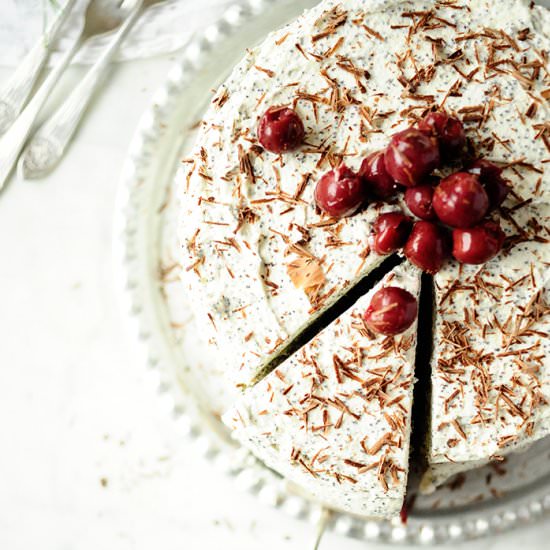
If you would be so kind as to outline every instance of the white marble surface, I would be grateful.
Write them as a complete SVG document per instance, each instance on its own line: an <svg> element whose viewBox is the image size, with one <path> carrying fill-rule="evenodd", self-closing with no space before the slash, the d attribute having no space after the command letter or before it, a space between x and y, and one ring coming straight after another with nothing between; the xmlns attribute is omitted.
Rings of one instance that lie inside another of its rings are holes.
<svg viewBox="0 0 550 550"><path fill-rule="evenodd" d="M233 482L199 458L191 446L182 440L152 386L118 306L112 275L112 222L117 181L130 137L157 84L163 80L174 56L118 64L60 168L46 180L27 183L12 180L0 197L0 546L1 550L99 550L201 549L248 550L311 549L315 527L289 518L258 503L253 496L239 493ZM522 546L531 550L548 548L549 522L498 537L464 545L471 550L510 550ZM323 540L320 549L388 548L347 540L329 533ZM72 68L48 108L57 103L82 74L81 69ZM8 69L0 68L0 82L10 74Z"/></svg>

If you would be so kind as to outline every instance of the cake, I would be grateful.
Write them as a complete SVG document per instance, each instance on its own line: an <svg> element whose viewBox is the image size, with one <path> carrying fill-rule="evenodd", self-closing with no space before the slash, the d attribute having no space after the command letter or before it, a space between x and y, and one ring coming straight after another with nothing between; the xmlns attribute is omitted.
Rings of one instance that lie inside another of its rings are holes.
<svg viewBox="0 0 550 550"><path fill-rule="evenodd" d="M394 269L368 293L300 350L246 392L232 410L224 415L224 421L234 432L236 438L266 464L321 502L359 515L388 517L399 514L403 504L407 480L416 340L416 321L404 332L396 336L373 335L364 322L363 315L375 292L390 285L407 290L416 297L420 290L420 271L405 264Z"/></svg>
<svg viewBox="0 0 550 550"><path fill-rule="evenodd" d="M426 471L421 489L431 491L451 475L526 448L550 430L547 281L549 257L547 165L550 159L549 82L548 62L550 17L547 10L524 0L324 0L247 52L217 91L201 123L195 148L187 160L179 192L183 284L193 298L193 313L198 326L223 361L227 383L245 392L225 418L237 437L264 462L320 500L355 513L387 517L401 506L406 478L411 396L407 393L396 484L385 489L368 468L357 483L334 485L335 475L351 475L342 462L342 431L331 429L324 435L336 451L327 473L312 474L298 459L288 439L299 433L310 461L318 439L287 412L305 389L290 382L315 377L308 358L344 338L361 338L346 328L369 304L369 292L348 311L333 320L334 312L354 292L366 293L377 271L394 269L397 255L406 262L387 276L412 280L410 263L433 276L434 298L432 357L416 358L431 368L429 415L414 427L425 432ZM413 373L411 358L395 350L394 360L403 361L403 376ZM382 406L368 422L383 426L386 412ZM334 367L328 360L318 367L324 372ZM266 423L277 422L277 431L264 430ZM264 403L269 386L274 402ZM367 360L360 368L375 370ZM377 347L377 338L363 345Z"/></svg>

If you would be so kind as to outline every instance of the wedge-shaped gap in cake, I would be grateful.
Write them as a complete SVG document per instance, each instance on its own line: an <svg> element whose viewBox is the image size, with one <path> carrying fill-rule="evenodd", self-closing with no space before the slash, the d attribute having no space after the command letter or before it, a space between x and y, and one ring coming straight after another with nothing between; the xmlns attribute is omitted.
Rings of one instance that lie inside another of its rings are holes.
<svg viewBox="0 0 550 550"><path fill-rule="evenodd" d="M416 320L406 331L395 336L376 335L368 329L363 319L363 314L375 292L385 286L395 286L405 289L419 299L421 273L408 263L403 263L388 273L370 290L297 352L288 358L267 376L244 393L234 407L223 416L224 421L233 431L235 438L248 448L262 461L298 487L302 491L328 506L365 516L386 517L397 515L402 507L407 483L417 326Z"/></svg>
<svg viewBox="0 0 550 550"><path fill-rule="evenodd" d="M416 381L414 386L413 397L411 435L410 446L410 469L407 490L407 497L404 514L408 514L415 498L419 491L420 480L427 467L426 456L430 426L431 367L433 328L435 315L434 300L433 277L426 273L422 273L418 315L417 342L415 364L415 375Z"/></svg>
<svg viewBox="0 0 550 550"><path fill-rule="evenodd" d="M393 255L384 259L380 265L364 277L338 298L328 307L316 315L294 338L290 338L287 344L279 350L268 360L252 382L256 383L304 346L325 328L337 319L346 311L361 297L374 287L380 280L404 260L397 255Z"/></svg>

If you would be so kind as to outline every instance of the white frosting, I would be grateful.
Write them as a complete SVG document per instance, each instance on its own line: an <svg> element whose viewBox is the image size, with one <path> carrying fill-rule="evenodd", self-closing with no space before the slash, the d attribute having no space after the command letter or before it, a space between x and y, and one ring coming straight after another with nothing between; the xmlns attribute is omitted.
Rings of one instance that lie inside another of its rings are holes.
<svg viewBox="0 0 550 550"><path fill-rule="evenodd" d="M550 283L550 245L542 245L532 238L543 237L544 231L528 222L533 219L548 226L550 211L548 202L537 201L511 214L519 225L530 232L526 239L484 266L460 266L452 261L435 277L437 306L432 367L432 393L429 459L431 466L425 485L428 490L451 475L484 463L490 458L503 456L511 451L523 448L550 433L550 356L548 291ZM511 224L506 224L510 235L516 232ZM468 342L466 352L462 342Z"/></svg>
<svg viewBox="0 0 550 550"><path fill-rule="evenodd" d="M385 286L396 286L407 290L417 297L420 289L420 271L405 263L395 269L350 309L320 333L298 353L288 359L252 388L246 391L235 407L222 418L234 431L234 436L269 466L321 501L331 506L366 516L386 517L398 514L402 506L407 482L416 335L416 322L404 333L395 337L374 336L366 330L361 317L370 302L373 293ZM341 368L335 367L334 356L339 357ZM375 445L385 439L386 444ZM395 468L393 476L388 468Z"/></svg>

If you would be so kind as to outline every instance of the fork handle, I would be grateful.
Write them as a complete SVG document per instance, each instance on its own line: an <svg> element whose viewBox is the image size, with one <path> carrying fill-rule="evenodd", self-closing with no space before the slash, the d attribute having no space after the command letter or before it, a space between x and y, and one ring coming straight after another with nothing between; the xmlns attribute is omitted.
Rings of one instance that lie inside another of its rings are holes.
<svg viewBox="0 0 550 550"><path fill-rule="evenodd" d="M64 54L62 58L51 72L28 104L7 132L0 138L0 188L1 190L10 174L13 167L26 141L36 117L40 111L60 77L82 43L82 36L80 36Z"/></svg>
<svg viewBox="0 0 550 550"><path fill-rule="evenodd" d="M68 0L46 33L34 46L20 64L16 70L0 91L0 135L4 133L13 123L26 102L50 52L51 43L55 38L61 26L67 18L76 0Z"/></svg>
<svg viewBox="0 0 550 550"><path fill-rule="evenodd" d="M60 161L86 110L90 101L102 80L111 61L120 44L136 21L141 13L143 1L139 0L117 32L108 46L101 56L63 103L37 131L29 141L19 161L18 170L20 176L25 179L33 179L47 175Z"/></svg>

